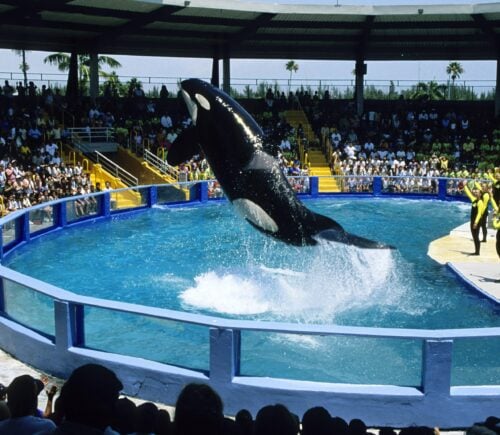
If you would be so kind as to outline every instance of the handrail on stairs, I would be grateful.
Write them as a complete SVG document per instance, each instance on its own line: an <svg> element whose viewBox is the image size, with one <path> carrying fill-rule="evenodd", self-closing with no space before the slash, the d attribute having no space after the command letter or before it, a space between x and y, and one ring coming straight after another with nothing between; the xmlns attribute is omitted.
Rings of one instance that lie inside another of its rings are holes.
<svg viewBox="0 0 500 435"><path fill-rule="evenodd" d="M89 143L98 142L110 142L114 141L114 129L110 127L76 127L68 129L70 134L73 139L74 136Z"/></svg>
<svg viewBox="0 0 500 435"><path fill-rule="evenodd" d="M96 161L99 165L100 163L104 169L113 175L118 178L126 185L130 187L139 185L138 178L121 167L100 152L95 151Z"/></svg>
<svg viewBox="0 0 500 435"><path fill-rule="evenodd" d="M161 174L167 175L173 178L177 181L179 180L179 173L178 169L170 165L163 159L159 157L147 149L144 149L143 159L150 165L157 169Z"/></svg>

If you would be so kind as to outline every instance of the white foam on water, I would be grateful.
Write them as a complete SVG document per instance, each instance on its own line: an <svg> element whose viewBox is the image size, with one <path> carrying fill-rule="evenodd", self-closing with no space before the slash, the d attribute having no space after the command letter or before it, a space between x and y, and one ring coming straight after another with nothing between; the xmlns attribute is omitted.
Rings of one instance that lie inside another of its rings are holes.
<svg viewBox="0 0 500 435"><path fill-rule="evenodd" d="M195 285L184 291L180 296L181 302L198 308L211 310L222 313L237 315L253 315L262 313L269 310L269 302L265 299L263 290L259 287L257 283L240 275L232 274L219 274L213 271L211 271L195 277Z"/></svg>
<svg viewBox="0 0 500 435"><path fill-rule="evenodd" d="M266 258L253 259L255 263L249 262L243 268L208 272L195 277L195 284L182 292L180 298L183 303L190 306L223 314L253 316L268 320L290 321L308 323L332 323L338 314L354 309L368 308L374 305L398 306L408 286L399 274L401 267L391 250L367 250L330 242L323 242L311 249L297 249L297 255L286 256L287 264L280 267L271 267L264 264Z"/></svg>

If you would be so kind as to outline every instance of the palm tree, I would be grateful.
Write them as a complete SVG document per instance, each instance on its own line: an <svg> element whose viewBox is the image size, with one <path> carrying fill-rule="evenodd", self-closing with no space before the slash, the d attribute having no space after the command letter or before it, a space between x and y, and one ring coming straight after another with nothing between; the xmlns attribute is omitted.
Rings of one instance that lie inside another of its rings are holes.
<svg viewBox="0 0 500 435"><path fill-rule="evenodd" d="M70 54L58 52L60 53L55 53L48 56L44 59L44 63L47 63L51 65L57 65L59 71L65 72L70 70ZM89 54L78 54L79 74L79 82L84 85L90 81L90 68L91 58ZM118 61L111 57L107 56L98 56L98 62L99 76L103 77L107 77L110 75L101 70L102 66L106 65L112 68L118 68L122 66Z"/></svg>
<svg viewBox="0 0 500 435"><path fill-rule="evenodd" d="M22 49L23 50L13 50L17 55L21 56L22 60L21 64L20 65L20 70L22 71L24 79L24 87L27 88L28 86L27 71L29 70L29 66L26 61L26 50Z"/></svg>
<svg viewBox="0 0 500 435"><path fill-rule="evenodd" d="M297 72L299 68L299 65L293 60L291 60L286 63L286 70L290 72L289 83L289 92L290 90L292 74Z"/></svg>
<svg viewBox="0 0 500 435"><path fill-rule="evenodd" d="M450 62L446 69L446 72L451 79L452 81L452 85L449 89L448 98L452 97L451 96L451 88L454 88L455 80L460 77L460 75L464 73L464 69L463 68L459 62L453 61L454 62Z"/></svg>
<svg viewBox="0 0 500 435"><path fill-rule="evenodd" d="M444 91L447 87L444 85L440 85L434 81L427 82L429 83L423 82L419 82L414 89L411 95L412 99L417 99L426 98L430 100L440 100L444 99Z"/></svg>

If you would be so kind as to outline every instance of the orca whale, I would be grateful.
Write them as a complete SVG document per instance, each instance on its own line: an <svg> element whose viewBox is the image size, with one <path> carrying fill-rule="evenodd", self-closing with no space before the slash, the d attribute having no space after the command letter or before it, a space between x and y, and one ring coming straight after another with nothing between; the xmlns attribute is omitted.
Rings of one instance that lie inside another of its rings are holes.
<svg viewBox="0 0 500 435"><path fill-rule="evenodd" d="M299 200L282 171L277 160L266 148L263 131L250 114L230 96L208 83L198 79L189 79L181 82L181 93L186 104L192 120L192 125L181 133L173 143L167 155L168 163L175 166L187 161L202 151L217 179L229 200L246 220L259 231L289 244L298 246L315 245L320 238L368 249L393 249L390 246L351 234L344 230L340 224L328 217L312 212Z"/></svg>

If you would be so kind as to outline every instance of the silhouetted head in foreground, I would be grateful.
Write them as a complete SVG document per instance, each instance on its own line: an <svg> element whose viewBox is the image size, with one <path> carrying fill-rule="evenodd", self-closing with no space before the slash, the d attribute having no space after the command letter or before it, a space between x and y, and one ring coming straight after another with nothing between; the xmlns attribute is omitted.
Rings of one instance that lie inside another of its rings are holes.
<svg viewBox="0 0 500 435"><path fill-rule="evenodd" d="M176 435L195 435L199 434L210 435L219 435L223 434L224 425L223 404L219 395L209 386L205 384L192 383L185 386L179 395L177 401L176 406L174 423Z"/></svg>
<svg viewBox="0 0 500 435"><path fill-rule="evenodd" d="M261 435L296 435L298 431L297 423L295 419L285 406L280 404L270 405L261 408L257 414L254 425L254 433Z"/></svg>
<svg viewBox="0 0 500 435"><path fill-rule="evenodd" d="M119 394L123 387L120 381L112 371L98 364L88 364L75 369L61 389L62 410L67 421L104 430L107 426L111 424Z"/></svg>

